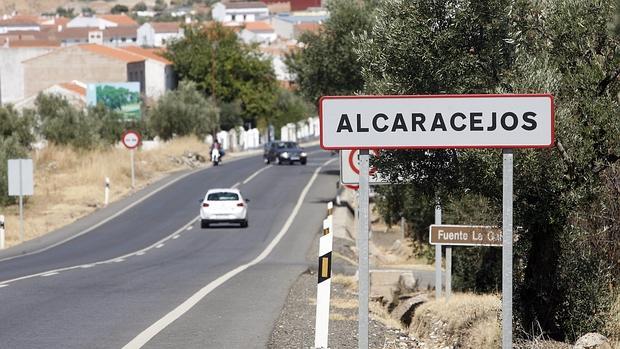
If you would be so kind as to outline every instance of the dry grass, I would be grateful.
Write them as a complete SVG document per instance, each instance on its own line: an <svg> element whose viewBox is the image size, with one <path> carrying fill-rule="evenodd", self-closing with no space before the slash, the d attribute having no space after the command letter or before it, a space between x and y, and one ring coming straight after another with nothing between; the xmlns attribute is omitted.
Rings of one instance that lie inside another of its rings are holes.
<svg viewBox="0 0 620 349"><path fill-rule="evenodd" d="M45 234L70 223L86 215L103 206L105 177L109 177L111 182L110 202L117 200L132 192L131 185L130 154L125 148L111 148L86 152L77 152L71 148L51 146L32 154L35 164L35 195L27 200L25 207L25 239L28 240ZM160 148L147 151L137 151L135 155L136 189L143 187L173 171L189 167L170 160L171 156L179 157L186 151L192 151L204 155L208 154L208 146L195 138L180 138L164 144ZM6 218L7 228L7 246L15 245L19 242L18 231L18 206L12 205L1 209Z"/></svg>
<svg viewBox="0 0 620 349"><path fill-rule="evenodd" d="M333 274L332 277L332 282L334 283L343 285L348 291L352 292L356 292L358 287L357 278L354 276L350 276L342 274Z"/></svg>
<svg viewBox="0 0 620 349"><path fill-rule="evenodd" d="M394 329L398 329L402 330L404 325L398 320L393 318L381 303L373 301L369 303L369 309L371 314L371 318L385 325L386 327Z"/></svg>
<svg viewBox="0 0 620 349"><path fill-rule="evenodd" d="M357 309L358 307L358 303L357 299L351 298L332 298L330 302L330 304L332 308L341 309Z"/></svg>
<svg viewBox="0 0 620 349"><path fill-rule="evenodd" d="M110 9L117 4L122 4L131 8L141 0L127 0L105 1L101 0L88 2L75 0L76 1L60 0L0 0L0 10L3 14L16 10L24 14L38 14L42 12L53 12L57 7L61 6L67 8L75 8L75 13L79 13L79 9L83 7L90 7L96 9ZM154 1L148 0L144 2L151 7L154 3Z"/></svg>
<svg viewBox="0 0 620 349"><path fill-rule="evenodd" d="M338 313L331 313L329 317L330 320L335 321L357 321L357 317L352 315L351 316Z"/></svg>
<svg viewBox="0 0 620 349"><path fill-rule="evenodd" d="M457 343L463 348L498 348L500 341L500 332L499 315L501 303L499 297L494 295L454 294L448 303L443 299L430 301L420 306L416 311L409 330L419 338L426 339L433 337L448 339L447 343Z"/></svg>
<svg viewBox="0 0 620 349"><path fill-rule="evenodd" d="M611 339L616 342L612 345L616 349L620 349L620 293L618 293L614 302L610 310L610 318L607 324L605 332L609 335Z"/></svg>

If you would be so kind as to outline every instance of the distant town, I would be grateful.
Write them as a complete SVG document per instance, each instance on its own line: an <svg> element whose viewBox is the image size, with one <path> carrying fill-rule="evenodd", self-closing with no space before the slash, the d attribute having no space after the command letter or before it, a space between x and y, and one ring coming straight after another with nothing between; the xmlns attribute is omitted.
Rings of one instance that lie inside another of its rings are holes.
<svg viewBox="0 0 620 349"><path fill-rule="evenodd" d="M278 81L284 87L291 87L293 78L286 68L283 57L290 51L303 46L299 39L301 34L307 31L317 31L328 17L328 13L319 0L220 1L208 5L204 2L185 2L193 5L175 5L159 0L152 7L140 2L131 8L123 5L94 6L97 2L84 2L82 8L58 7L54 13L31 14L14 11L0 16L0 104L12 104L17 109L32 108L39 93L52 93L60 95L77 107L87 106L87 84L118 82L139 82L141 95L147 104L154 102L166 92L175 88L179 82L171 63L163 54L168 44L184 37L184 28L189 25L208 26L217 21L233 29L244 43L258 45L260 51L271 61Z"/></svg>

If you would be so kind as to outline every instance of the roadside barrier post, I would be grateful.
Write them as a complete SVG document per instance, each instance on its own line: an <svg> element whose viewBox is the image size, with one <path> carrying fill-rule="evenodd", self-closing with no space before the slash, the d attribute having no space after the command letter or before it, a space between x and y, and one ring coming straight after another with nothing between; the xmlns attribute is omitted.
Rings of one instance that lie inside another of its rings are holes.
<svg viewBox="0 0 620 349"><path fill-rule="evenodd" d="M442 257L442 246L438 243L435 247L435 296L437 300L441 297L442 289L441 263ZM441 224L442 217L441 205L438 199L435 208L435 224Z"/></svg>
<svg viewBox="0 0 620 349"><path fill-rule="evenodd" d="M104 199L104 207L106 207L108 205L109 201L110 181L109 177L106 177L105 180Z"/></svg>
<svg viewBox="0 0 620 349"><path fill-rule="evenodd" d="M0 215L0 249L4 249L5 247L5 219L4 215Z"/></svg>
<svg viewBox="0 0 620 349"><path fill-rule="evenodd" d="M328 216L331 216L333 213L333 202L331 201L327 203L327 212Z"/></svg>
<svg viewBox="0 0 620 349"><path fill-rule="evenodd" d="M333 230L333 219L330 214L323 222L323 236L320 237L319 244L318 280L317 287L316 309L315 330L315 342L314 347L318 349L328 349L328 343L329 313L330 301L331 279L332 258Z"/></svg>

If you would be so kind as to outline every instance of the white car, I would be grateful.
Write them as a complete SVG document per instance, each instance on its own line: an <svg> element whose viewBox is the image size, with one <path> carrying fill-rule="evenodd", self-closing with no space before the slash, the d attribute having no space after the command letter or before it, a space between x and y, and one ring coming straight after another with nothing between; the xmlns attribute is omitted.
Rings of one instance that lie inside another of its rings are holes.
<svg viewBox="0 0 620 349"><path fill-rule="evenodd" d="M201 228L208 228L211 223L237 223L244 227L248 227L247 206L248 200L243 198L239 190L235 189L211 189L206 193L205 197L201 202L200 216L201 220Z"/></svg>

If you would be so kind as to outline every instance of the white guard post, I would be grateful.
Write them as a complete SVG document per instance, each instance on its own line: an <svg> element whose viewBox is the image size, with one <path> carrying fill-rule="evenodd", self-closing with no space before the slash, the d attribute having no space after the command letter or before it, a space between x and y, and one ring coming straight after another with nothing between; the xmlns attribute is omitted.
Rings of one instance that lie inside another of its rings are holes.
<svg viewBox="0 0 620 349"><path fill-rule="evenodd" d="M319 244L319 252L318 277L316 305L315 336L315 348L328 349L328 335L329 321L330 299L331 277L332 255L333 233L333 219L330 214L323 222L323 236L320 237Z"/></svg>
<svg viewBox="0 0 620 349"><path fill-rule="evenodd" d="M2 215L0 215L0 249L4 249L5 247L5 217Z"/></svg>
<svg viewBox="0 0 620 349"><path fill-rule="evenodd" d="M106 177L105 179L104 198L104 207L108 205L109 203L109 197L110 185L110 181L109 177Z"/></svg>

